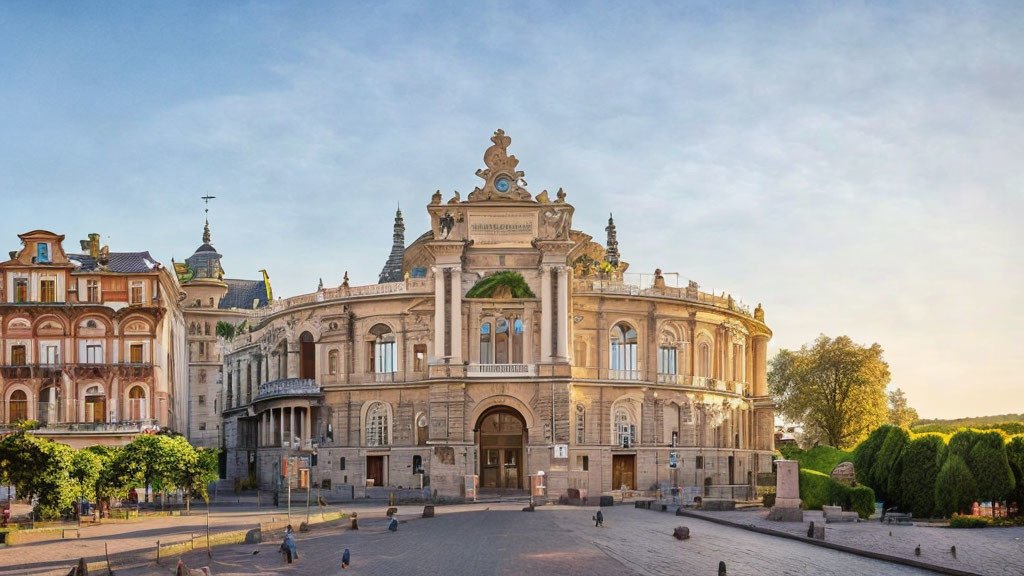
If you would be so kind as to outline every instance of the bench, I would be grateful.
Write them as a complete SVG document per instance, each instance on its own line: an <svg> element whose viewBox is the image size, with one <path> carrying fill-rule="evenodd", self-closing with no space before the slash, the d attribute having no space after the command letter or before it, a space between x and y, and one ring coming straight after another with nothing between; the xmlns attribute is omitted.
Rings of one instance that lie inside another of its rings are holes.
<svg viewBox="0 0 1024 576"><path fill-rule="evenodd" d="M893 512L885 515L884 521L890 524L894 524L894 523L898 525L903 524L907 525L912 524L912 513L901 513Z"/></svg>

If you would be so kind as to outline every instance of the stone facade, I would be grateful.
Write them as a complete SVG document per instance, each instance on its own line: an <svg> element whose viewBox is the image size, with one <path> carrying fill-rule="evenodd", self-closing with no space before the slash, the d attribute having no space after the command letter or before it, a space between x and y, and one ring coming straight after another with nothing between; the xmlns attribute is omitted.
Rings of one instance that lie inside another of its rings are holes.
<svg viewBox="0 0 1024 576"><path fill-rule="evenodd" d="M612 490L699 486L707 497L739 498L751 495L757 472L771 471L774 414L766 383L766 346L771 335L759 306L755 316L728 297L704 293L694 281L684 288L669 287L660 273L643 285L627 282L613 221L609 220L607 248L571 226L574 209L562 191L532 195L507 148L511 140L499 129L484 155L483 184L463 199L457 194L446 202L437 191L427 206L432 228L403 250L401 280L366 286L344 285L278 301L248 314L248 330L234 338L224 355L222 397L229 477L253 477L265 488L278 487L286 465L309 466L310 481L342 495L363 496L371 487L418 488L422 483L441 496L463 496L467 476L477 475L481 490L525 490L530 476L544 471L548 497L555 498L574 487L595 496Z"/></svg>

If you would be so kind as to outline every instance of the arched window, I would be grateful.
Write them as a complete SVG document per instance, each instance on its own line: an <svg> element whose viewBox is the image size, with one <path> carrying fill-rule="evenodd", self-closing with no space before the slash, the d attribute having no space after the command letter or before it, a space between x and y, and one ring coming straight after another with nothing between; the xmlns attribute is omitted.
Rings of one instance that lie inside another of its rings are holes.
<svg viewBox="0 0 1024 576"><path fill-rule="evenodd" d="M28 419L28 399L26 393L21 390L14 390L9 397L9 423L14 423Z"/></svg>
<svg viewBox="0 0 1024 576"><path fill-rule="evenodd" d="M624 448L628 448L636 444L636 427L630 414L624 407L619 407L615 410L614 419L617 445Z"/></svg>
<svg viewBox="0 0 1024 576"><path fill-rule="evenodd" d="M368 409L366 415L366 446L384 446L389 445L389 420L387 406L382 402L374 402Z"/></svg>
<svg viewBox="0 0 1024 576"><path fill-rule="evenodd" d="M711 348L710 344L706 342L702 342L699 347L698 370L698 376L705 377L710 377L711 373Z"/></svg>
<svg viewBox="0 0 1024 576"><path fill-rule="evenodd" d="M205 335L209 336L211 332L211 326L209 322L205 322Z"/></svg>
<svg viewBox="0 0 1024 576"><path fill-rule="evenodd" d="M370 330L370 334L374 337L374 341L370 343L370 364L372 371L379 374L386 373L393 373L397 371L396 364L396 342L395 335L387 325L381 324L377 324Z"/></svg>
<svg viewBox="0 0 1024 576"><path fill-rule="evenodd" d="M637 331L626 323L619 323L612 328L610 339L610 368L613 372L613 378L617 377L629 379L635 378L638 369L637 356Z"/></svg>
<svg viewBox="0 0 1024 576"><path fill-rule="evenodd" d="M338 374L339 352L336 350L331 350L328 355L328 370L329 374L334 375Z"/></svg>
<svg viewBox="0 0 1024 576"><path fill-rule="evenodd" d="M147 406L145 389L141 386L135 385L128 391L128 420L143 420L147 418Z"/></svg>
<svg viewBox="0 0 1024 576"><path fill-rule="evenodd" d="M106 422L106 400L105 395L100 386L95 385L85 389L84 402L84 407L85 413L84 418L85 422L94 422L101 423Z"/></svg>
<svg viewBox="0 0 1024 576"><path fill-rule="evenodd" d="M413 470L413 474L424 474L424 470L422 460L422 456L418 455L413 455L413 462L412 466Z"/></svg>
<svg viewBox="0 0 1024 576"><path fill-rule="evenodd" d="M499 318L496 322L494 347L495 351L494 357L496 364L505 364L509 363L508 345L509 345L509 321L503 318Z"/></svg>
<svg viewBox="0 0 1024 576"><path fill-rule="evenodd" d="M307 330L300 335L300 373L299 377L305 379L316 379L316 374L315 347L313 336Z"/></svg>
<svg viewBox="0 0 1024 576"><path fill-rule="evenodd" d="M481 324L480 331L480 364L490 364L493 362L492 349L492 345L491 322L485 322Z"/></svg>
<svg viewBox="0 0 1024 576"><path fill-rule="evenodd" d="M480 333L480 364L496 364L523 363L523 336L525 332L525 323L520 319L514 317L510 319L499 317L493 320L493 334L491 321L486 321L481 324Z"/></svg>

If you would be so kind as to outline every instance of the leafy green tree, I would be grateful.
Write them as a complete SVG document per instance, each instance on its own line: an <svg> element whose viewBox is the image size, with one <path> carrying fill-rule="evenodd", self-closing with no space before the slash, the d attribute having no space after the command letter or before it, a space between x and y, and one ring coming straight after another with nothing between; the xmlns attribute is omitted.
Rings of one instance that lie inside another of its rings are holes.
<svg viewBox="0 0 1024 576"><path fill-rule="evenodd" d="M166 465L163 459L163 436L151 434L141 434L119 451L115 465L116 476L122 479L129 485L137 485L141 484L147 488L143 502L149 502L148 494L150 486L155 490L159 490L158 486L162 486Z"/></svg>
<svg viewBox="0 0 1024 576"><path fill-rule="evenodd" d="M901 460L903 450L909 440L909 435L906 430L896 427L890 427L871 467L868 484L875 492L878 497L888 505L899 505L898 480L893 482L892 478L899 478L899 474L902 469Z"/></svg>
<svg viewBox="0 0 1024 576"><path fill-rule="evenodd" d="M1014 436L1006 445L1007 457L1012 471L1014 475L1015 487L1010 496L1011 502L1016 502L1018 510L1020 510L1020 506L1024 504L1024 436Z"/></svg>
<svg viewBox="0 0 1024 576"><path fill-rule="evenodd" d="M967 463L977 483L977 495L979 499L995 502L1001 501L1011 494L1016 486L1014 476L1008 461L1004 434L1000 431L993 430L982 433L971 450ZM995 506L992 511L995 516Z"/></svg>
<svg viewBox="0 0 1024 576"><path fill-rule="evenodd" d="M964 460L965 464L969 464L969 456L972 449L979 439L980 435L978 431L971 429L962 429L953 434L948 443L949 453L957 455Z"/></svg>
<svg viewBox="0 0 1024 576"><path fill-rule="evenodd" d="M75 498L77 485L70 475L74 451L69 447L19 431L0 440L0 467L7 482L15 487L18 494L27 497L31 495L38 498L38 513L45 518L56 518L70 509Z"/></svg>
<svg viewBox="0 0 1024 576"><path fill-rule="evenodd" d="M842 449L854 446L867 435L869 431L885 422L887 415L885 390L890 380L889 368L883 357L883 349L876 343L867 348L854 343L849 337L841 336L833 339L821 334L812 345L804 345L799 351L781 350L772 360L768 378L770 390L781 415L791 422L799 422L810 435L823 438L829 445Z"/></svg>
<svg viewBox="0 0 1024 576"><path fill-rule="evenodd" d="M948 517L955 513L963 513L971 510L977 488L974 478L960 454L949 453L936 478L934 492L936 514L943 517Z"/></svg>
<svg viewBox="0 0 1024 576"><path fill-rule="evenodd" d="M218 321L216 325L216 335L219 337L229 341L233 340L236 334L236 326L230 322L222 321Z"/></svg>
<svg viewBox="0 0 1024 576"><path fill-rule="evenodd" d="M902 506L916 517L931 517L935 511L935 484L937 476L945 459L946 446L940 437L930 435L916 438L909 442L903 452L900 488L900 501Z"/></svg>
<svg viewBox="0 0 1024 576"><path fill-rule="evenodd" d="M892 426L887 424L879 427L872 431L866 439L856 446L853 452L852 462L853 462L858 482L869 485L875 485L870 476L872 466L883 443Z"/></svg>
<svg viewBox="0 0 1024 576"><path fill-rule="evenodd" d="M888 393L888 423L896 426L909 428L919 417L917 411L909 406L904 392L899 387L893 391Z"/></svg>
<svg viewBox="0 0 1024 576"><path fill-rule="evenodd" d="M219 476L218 455L219 451L215 449L194 448L194 458L190 459L188 466L184 467L181 479L181 487L186 491L186 507L193 496L198 496L208 503L209 499L208 488L209 484L218 480Z"/></svg>
<svg viewBox="0 0 1024 576"><path fill-rule="evenodd" d="M75 489L76 495L88 501L97 501L96 488L103 464L101 458L94 452L87 449L75 451L72 457L70 475L76 484Z"/></svg>

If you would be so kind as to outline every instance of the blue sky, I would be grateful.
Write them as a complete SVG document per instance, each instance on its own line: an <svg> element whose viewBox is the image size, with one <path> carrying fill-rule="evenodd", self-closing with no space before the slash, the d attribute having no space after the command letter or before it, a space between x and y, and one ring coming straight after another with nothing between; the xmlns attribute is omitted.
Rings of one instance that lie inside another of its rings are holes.
<svg viewBox="0 0 1024 576"><path fill-rule="evenodd" d="M390 247L394 207L401 202L411 240L429 226L424 208L434 190L471 192L492 131L504 128L533 191L565 189L576 210L574 226L601 239L608 212L615 212L622 255L638 273L660 268L750 303L764 302L776 349L797 347L824 332L884 346L894 379L924 417L1024 412L1023 374L1024 274L1021 270L1024 136L1024 5L1017 3L496 3L79 3L3 2L0 9L0 239L16 250L17 233L41 227L68 235L70 249L89 232L99 232L113 250L149 250L164 262L187 257L201 242L203 194L218 196L211 206L212 237L230 277L254 278L266 267L278 296L313 291L319 279L336 286L347 269L354 283L374 283Z"/></svg>

